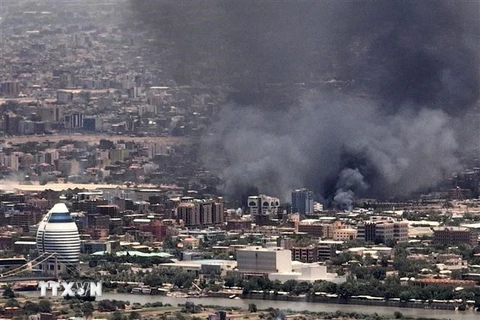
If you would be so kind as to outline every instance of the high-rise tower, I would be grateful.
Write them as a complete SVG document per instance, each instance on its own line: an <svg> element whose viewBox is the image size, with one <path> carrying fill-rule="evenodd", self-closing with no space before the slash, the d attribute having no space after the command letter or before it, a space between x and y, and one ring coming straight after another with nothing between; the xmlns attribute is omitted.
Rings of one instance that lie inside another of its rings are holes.
<svg viewBox="0 0 480 320"><path fill-rule="evenodd" d="M79 263L80 245L80 241L78 229L76 224L71 217L70 213L66 205L62 203L58 203L47 213L40 223L38 227L36 240L38 249L40 254L47 253L56 253L56 258L50 258L43 264L42 268L46 271L55 272L55 266L57 266L57 271L64 272L70 271L76 269Z"/></svg>
<svg viewBox="0 0 480 320"><path fill-rule="evenodd" d="M313 214L313 192L308 190L304 188L305 189L298 189L292 192L292 212L295 213L299 213L304 215L307 214Z"/></svg>

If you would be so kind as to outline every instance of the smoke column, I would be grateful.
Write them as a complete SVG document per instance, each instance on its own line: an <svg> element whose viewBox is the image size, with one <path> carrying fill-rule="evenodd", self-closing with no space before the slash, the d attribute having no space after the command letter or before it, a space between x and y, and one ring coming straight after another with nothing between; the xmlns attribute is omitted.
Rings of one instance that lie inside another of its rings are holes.
<svg viewBox="0 0 480 320"><path fill-rule="evenodd" d="M479 85L479 2L475 1L244 1L205 1L189 6L181 2L132 1L133 16L147 25L157 38L172 44L171 54L177 57L171 71L177 82L186 83L227 84L230 89L230 104L224 107L204 145L205 163L222 178L224 192L234 197L250 185L287 199L292 188L309 187L322 197L341 207L350 206L354 196L405 196L412 192L433 186L461 167L460 155L467 152L478 153L478 123L472 120L478 113Z"/></svg>

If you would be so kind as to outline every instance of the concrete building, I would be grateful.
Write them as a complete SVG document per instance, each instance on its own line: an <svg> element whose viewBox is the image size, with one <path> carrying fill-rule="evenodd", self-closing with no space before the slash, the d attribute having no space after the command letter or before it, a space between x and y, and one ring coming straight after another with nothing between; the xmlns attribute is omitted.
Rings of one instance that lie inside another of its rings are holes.
<svg viewBox="0 0 480 320"><path fill-rule="evenodd" d="M302 189L298 189L292 192L291 197L292 213L299 213L303 215L309 214L313 214L314 210L313 192L304 188Z"/></svg>
<svg viewBox="0 0 480 320"><path fill-rule="evenodd" d="M332 239L338 241L346 241L353 240L357 238L357 230L355 229L348 228L345 228L341 229L337 229L333 231L333 235Z"/></svg>
<svg viewBox="0 0 480 320"><path fill-rule="evenodd" d="M324 237L324 228L322 223L318 220L304 220L303 222L302 220L298 226L298 232L303 233L305 233L313 237L320 238Z"/></svg>
<svg viewBox="0 0 480 320"><path fill-rule="evenodd" d="M19 240L14 242L13 251L13 253L26 255L31 254L37 250L37 248L36 241L29 241Z"/></svg>
<svg viewBox="0 0 480 320"><path fill-rule="evenodd" d="M195 204L193 203L180 203L180 204L177 209L177 221L181 223L183 222L184 227L185 226L196 226L200 225L200 216L199 207L195 206Z"/></svg>
<svg viewBox="0 0 480 320"><path fill-rule="evenodd" d="M2 95L10 97L15 97L19 95L20 91L20 86L18 81L6 81L1 83L1 91Z"/></svg>
<svg viewBox="0 0 480 320"><path fill-rule="evenodd" d="M248 196L248 204L249 210L253 220L260 223L265 221L269 219L269 218L278 214L278 209L280 205L280 200L277 198L264 195L257 196Z"/></svg>
<svg viewBox="0 0 480 320"><path fill-rule="evenodd" d="M86 241L82 241L81 244L81 252L85 254L91 254L97 252L106 252L111 253L112 251L112 246L113 242L101 241L95 241L90 240Z"/></svg>
<svg viewBox="0 0 480 320"><path fill-rule="evenodd" d="M59 106L42 106L37 108L37 112L41 119L46 122L60 122L63 118L63 109Z"/></svg>
<svg viewBox="0 0 480 320"><path fill-rule="evenodd" d="M408 223L389 220L380 220L378 221L368 221L364 223L359 225L357 231L357 238L362 239L368 242L383 243L389 239L398 242L404 242L408 241Z"/></svg>
<svg viewBox="0 0 480 320"><path fill-rule="evenodd" d="M312 246L304 247L293 247L290 249L292 253L292 260L307 263L317 262L318 260L318 251L317 247L310 245Z"/></svg>
<svg viewBox="0 0 480 320"><path fill-rule="evenodd" d="M16 115L12 112L7 112L9 113L4 114L3 121L3 129L5 133L11 135L15 135L19 133L20 131L20 125L21 117Z"/></svg>
<svg viewBox="0 0 480 320"><path fill-rule="evenodd" d="M237 258L237 270L245 275L266 275L272 281L278 280L282 282L290 280L304 281L313 282L317 280L325 280L338 283L345 282L345 277L339 277L335 274L327 273L327 268L316 263L305 263L294 261L292 263L292 256L291 251L279 248L246 247L248 248L237 250L236 254Z"/></svg>
<svg viewBox="0 0 480 320"><path fill-rule="evenodd" d="M248 248L237 250L236 254L237 260L237 268L239 272L250 274L263 274L288 272L292 271L291 251L279 248L246 247Z"/></svg>
<svg viewBox="0 0 480 320"><path fill-rule="evenodd" d="M336 274L327 272L327 267L320 265L316 263L310 263L292 262L292 272L276 273L272 273L268 276L271 281L277 281L284 282L290 280L303 281L310 282L314 282L318 280L323 280L336 283L342 283L346 281L346 277L341 277Z"/></svg>
<svg viewBox="0 0 480 320"><path fill-rule="evenodd" d="M169 263L164 263L159 265L159 268L171 269L175 269L194 274L196 277L204 275L209 276L213 273L217 274L221 276L226 276L227 272L234 270L234 269L237 264L235 261L227 260L190 260L186 261L177 261Z"/></svg>
<svg viewBox="0 0 480 320"><path fill-rule="evenodd" d="M224 207L222 201L217 202L213 200L201 200L194 199L179 203L177 210L177 222L183 222L184 227L203 226L211 226L219 224L223 224L224 220L224 214L223 216Z"/></svg>
<svg viewBox="0 0 480 320"><path fill-rule="evenodd" d="M337 249L338 249L342 246L343 242L344 241L326 240L322 240L317 243L317 249L318 261L325 261L330 260L335 257L337 256Z"/></svg>
<svg viewBox="0 0 480 320"><path fill-rule="evenodd" d="M460 227L441 227L437 228L433 228L434 232L433 241L434 244L446 245L463 244L478 245L478 233L474 230L468 228Z"/></svg>

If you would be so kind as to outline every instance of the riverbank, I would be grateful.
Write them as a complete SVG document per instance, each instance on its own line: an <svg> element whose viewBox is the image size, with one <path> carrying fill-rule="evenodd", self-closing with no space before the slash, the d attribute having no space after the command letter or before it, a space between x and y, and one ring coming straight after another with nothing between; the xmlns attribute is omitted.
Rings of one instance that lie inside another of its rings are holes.
<svg viewBox="0 0 480 320"><path fill-rule="evenodd" d="M410 308L408 307L398 308L391 306L360 305L316 302L300 301L287 301L256 299L252 298L238 299L232 299L216 297L189 298L171 297L156 295L126 294L111 293L104 293L98 300L108 299L111 300L120 300L143 304L156 302L160 302L174 306L192 301L198 304L209 305L217 305L226 308L237 307L247 311L250 304L255 304L260 311L260 309L277 308L283 310L291 310L301 312L306 310L314 312L326 312L333 313L339 310L343 312L354 312L366 314L372 314L376 313L380 315L392 316L395 311L399 311L404 315L409 317L420 318L449 319L462 320L478 320L478 313L471 311L442 310L434 309ZM39 292L23 292L22 294L33 299L39 299Z"/></svg>
<svg viewBox="0 0 480 320"><path fill-rule="evenodd" d="M398 308L432 309L435 310L456 310L461 309L462 304L458 302L452 301L449 302L436 300L432 301L400 301L399 299L385 300L369 300L365 298L357 298L343 299L335 296L321 295L303 295L297 296L277 294L251 293L247 295L239 294L232 294L232 292L213 292L208 294L208 298L214 298L231 299L235 298L261 300L285 301L296 302L327 303L345 305L353 305L374 306ZM171 295L173 297L190 298L192 299L203 298L206 296L189 296L181 295L179 296ZM471 303L465 305L465 311L473 311L474 305Z"/></svg>

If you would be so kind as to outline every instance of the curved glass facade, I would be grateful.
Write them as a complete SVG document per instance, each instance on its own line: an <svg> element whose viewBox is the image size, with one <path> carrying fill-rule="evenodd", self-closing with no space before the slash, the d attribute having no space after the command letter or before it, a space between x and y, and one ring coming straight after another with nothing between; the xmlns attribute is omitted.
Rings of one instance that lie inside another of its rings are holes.
<svg viewBox="0 0 480 320"><path fill-rule="evenodd" d="M62 202L54 206L41 221L38 227L36 240L38 249L40 253L57 253L57 263L63 270L78 266L80 251L80 240L77 226L71 217L67 207ZM53 258L48 260L48 264L55 264L55 259Z"/></svg>

